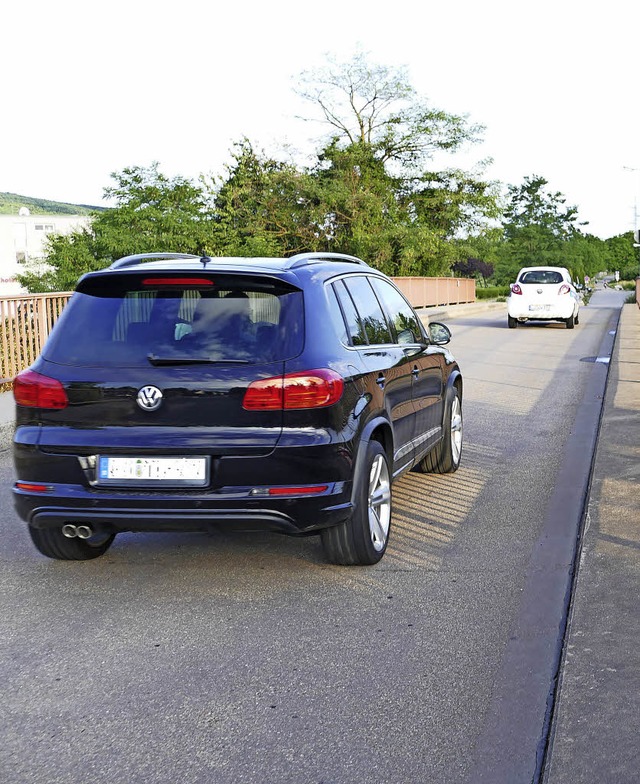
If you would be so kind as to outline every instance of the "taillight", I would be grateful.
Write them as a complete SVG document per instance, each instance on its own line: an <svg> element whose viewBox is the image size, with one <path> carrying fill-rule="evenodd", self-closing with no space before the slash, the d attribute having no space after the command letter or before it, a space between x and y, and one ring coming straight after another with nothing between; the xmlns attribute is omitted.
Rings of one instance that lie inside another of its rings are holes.
<svg viewBox="0 0 640 784"><path fill-rule="evenodd" d="M49 492L54 488L50 485L46 485L38 483L16 482L15 485L16 489L26 492L31 492L40 493Z"/></svg>
<svg viewBox="0 0 640 784"><path fill-rule="evenodd" d="M269 496L311 495L321 494L327 491L329 485L315 485L313 486L303 486L281 487L272 487L268 488L267 492Z"/></svg>
<svg viewBox="0 0 640 784"><path fill-rule="evenodd" d="M334 371L327 369L318 369L309 371L288 374L252 382L246 390L242 407L247 410L268 410L305 409L329 406L338 401L342 395L344 384L342 377Z"/></svg>
<svg viewBox="0 0 640 784"><path fill-rule="evenodd" d="M559 295L566 294L570 293L570 288L567 284L563 284L560 288L558 292Z"/></svg>
<svg viewBox="0 0 640 784"><path fill-rule="evenodd" d="M13 383L13 392L16 403L23 406L47 409L65 409L69 403L65 389L60 381L27 369L18 374Z"/></svg>
<svg viewBox="0 0 640 784"><path fill-rule="evenodd" d="M514 294L520 295L523 293L521 287L516 283L511 285L511 292Z"/></svg>

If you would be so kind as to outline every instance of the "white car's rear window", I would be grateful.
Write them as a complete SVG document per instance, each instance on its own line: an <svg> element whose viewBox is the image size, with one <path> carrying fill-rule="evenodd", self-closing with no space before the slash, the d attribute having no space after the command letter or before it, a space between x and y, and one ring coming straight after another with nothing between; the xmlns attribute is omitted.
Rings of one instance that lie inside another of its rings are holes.
<svg viewBox="0 0 640 784"><path fill-rule="evenodd" d="M558 284L563 282L563 278L560 272L549 270L532 270L523 274L520 279L520 283L525 284L533 284L537 285L544 284Z"/></svg>

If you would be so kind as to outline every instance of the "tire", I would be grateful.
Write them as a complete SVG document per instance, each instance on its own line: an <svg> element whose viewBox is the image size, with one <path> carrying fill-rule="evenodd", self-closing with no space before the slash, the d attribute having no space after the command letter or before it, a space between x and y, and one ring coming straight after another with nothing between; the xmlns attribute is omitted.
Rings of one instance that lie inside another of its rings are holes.
<svg viewBox="0 0 640 784"><path fill-rule="evenodd" d="M510 316L508 316L508 327L511 329L517 328L518 324L518 323L517 319L513 318Z"/></svg>
<svg viewBox="0 0 640 784"><path fill-rule="evenodd" d="M574 318L574 324L577 325L579 324L579 313L576 313L575 317Z"/></svg>
<svg viewBox="0 0 640 784"><path fill-rule="evenodd" d="M321 539L326 556L330 563L345 565L371 565L377 563L383 556L387 548L391 518L391 479L387 455L379 441L370 441L366 447L363 469L356 481L354 492L355 505L350 518L341 524L321 531Z"/></svg>
<svg viewBox="0 0 640 784"><path fill-rule="evenodd" d="M463 431L462 405L460 395L455 387L448 391L445 412L445 418L443 438L436 447L427 454L417 465L418 470L425 473L451 473L456 471L460 464L462 451Z"/></svg>
<svg viewBox="0 0 640 784"><path fill-rule="evenodd" d="M107 551L115 538L115 534L97 534L88 539L72 538L65 537L62 533L62 527L40 529L29 526L29 533L34 544L40 553L50 558L61 560L87 560L99 557Z"/></svg>
<svg viewBox="0 0 640 784"><path fill-rule="evenodd" d="M565 319L566 328L568 329L572 329L574 328L575 320L573 314L569 317L570 318Z"/></svg>

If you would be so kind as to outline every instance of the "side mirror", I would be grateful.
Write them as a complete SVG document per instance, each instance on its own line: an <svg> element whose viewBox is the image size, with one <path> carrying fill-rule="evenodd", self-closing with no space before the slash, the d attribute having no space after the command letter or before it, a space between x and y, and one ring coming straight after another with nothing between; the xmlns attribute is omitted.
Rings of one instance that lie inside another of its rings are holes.
<svg viewBox="0 0 640 784"><path fill-rule="evenodd" d="M439 345L447 345L450 341L452 336L448 327L440 322L431 322L428 327L429 337L432 344Z"/></svg>

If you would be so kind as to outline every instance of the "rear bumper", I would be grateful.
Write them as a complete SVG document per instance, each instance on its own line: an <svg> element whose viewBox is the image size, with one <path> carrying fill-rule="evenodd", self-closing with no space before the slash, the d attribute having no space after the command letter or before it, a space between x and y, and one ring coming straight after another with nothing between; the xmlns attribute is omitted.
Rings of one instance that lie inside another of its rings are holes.
<svg viewBox="0 0 640 784"><path fill-rule="evenodd" d="M575 301L571 299L563 303L555 303L546 310L529 310L529 303L520 303L512 301L513 297L507 300L508 306L508 315L512 318L518 319L541 320L563 320L571 317L578 309Z"/></svg>
<svg viewBox="0 0 640 784"><path fill-rule="evenodd" d="M151 493L144 495L98 493L87 491L80 486L54 485L45 493L33 493L14 488L14 501L17 514L30 525L36 528L60 527L67 523L90 525L95 532L115 533L124 532L193 532L217 530L272 531L292 535L306 534L338 524L348 518L351 511L351 483L340 482L329 485L325 492L312 496L289 496L259 499L247 498L245 489L239 487L237 493L179 496Z"/></svg>

